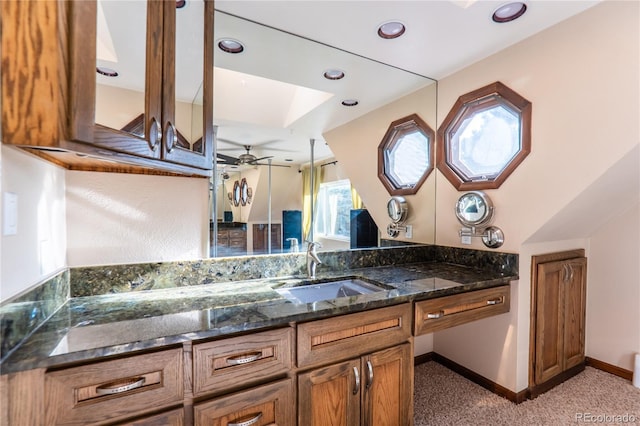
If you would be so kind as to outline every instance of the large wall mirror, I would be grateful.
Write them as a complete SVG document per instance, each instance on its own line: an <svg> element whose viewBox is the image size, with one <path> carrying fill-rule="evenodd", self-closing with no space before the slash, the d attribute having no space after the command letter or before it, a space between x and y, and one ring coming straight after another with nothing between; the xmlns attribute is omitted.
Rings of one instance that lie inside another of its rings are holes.
<svg viewBox="0 0 640 426"><path fill-rule="evenodd" d="M435 126L435 90L424 90L437 84L434 80L350 53L343 50L290 34L241 16L242 5L234 6L234 2L216 2L214 59L215 67L214 90L214 123L217 127L217 154L216 175L212 182L212 229L243 228L247 234L247 254L287 252L285 212L302 210L303 172L313 157L316 176L322 176L322 183L350 182L365 201L365 206L379 225L384 231L388 194L377 178L374 192L366 179L353 172L354 168L371 167L375 179L377 163L377 148L390 123L399 117L395 111L383 114L385 122L380 122L380 114L394 104L401 104L406 97L412 97L409 105L427 105L431 115L412 109L402 116L417 112L430 126ZM353 152L334 153L324 137L327 131L348 127L355 121L380 134L370 138L363 135L362 140L367 146L355 144ZM229 183L245 181L252 190L252 202L235 206L228 201ZM435 173L418 192L422 197L421 205L435 205ZM258 249L255 242L268 237L268 231L261 234L265 224L272 224L272 251ZM349 237L323 242L323 250L350 248ZM434 214L425 214L419 219L424 227L434 227ZM434 243L433 236L407 243ZM354 164L353 160L359 158L371 164ZM347 106L350 100L358 103L354 106Z"/></svg>

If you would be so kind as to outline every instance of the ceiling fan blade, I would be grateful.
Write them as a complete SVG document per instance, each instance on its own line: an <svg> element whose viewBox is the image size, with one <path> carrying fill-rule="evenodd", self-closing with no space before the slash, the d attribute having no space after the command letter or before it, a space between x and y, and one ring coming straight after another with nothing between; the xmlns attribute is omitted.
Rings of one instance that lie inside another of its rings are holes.
<svg viewBox="0 0 640 426"><path fill-rule="evenodd" d="M251 161L251 163L255 163L262 160L266 159L273 158L273 156L266 156L264 157L256 158Z"/></svg>
<svg viewBox="0 0 640 426"><path fill-rule="evenodd" d="M223 160L224 163L227 164L235 165L238 161L238 159L234 157L223 154L217 153L217 162L220 163L219 159L220 160Z"/></svg>

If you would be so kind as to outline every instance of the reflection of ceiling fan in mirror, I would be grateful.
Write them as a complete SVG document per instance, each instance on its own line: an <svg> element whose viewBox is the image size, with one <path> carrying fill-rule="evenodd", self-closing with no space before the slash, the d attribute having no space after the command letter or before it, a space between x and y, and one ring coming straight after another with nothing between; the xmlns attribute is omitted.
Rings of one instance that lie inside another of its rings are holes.
<svg viewBox="0 0 640 426"><path fill-rule="evenodd" d="M269 156L257 157L251 153L252 145L245 145L225 139L218 138L218 141L233 145L240 146L246 150L246 153L240 154L237 158L227 155L219 153L217 154L218 158L218 164L227 165L247 166L270 165L267 163L260 163L260 161L272 158L274 156ZM283 167L291 167L286 165L271 164L272 166ZM219 148L219 150L237 150L237 148L227 149L223 148ZM264 145L276 141L272 141L262 144ZM281 151L276 149L274 150Z"/></svg>

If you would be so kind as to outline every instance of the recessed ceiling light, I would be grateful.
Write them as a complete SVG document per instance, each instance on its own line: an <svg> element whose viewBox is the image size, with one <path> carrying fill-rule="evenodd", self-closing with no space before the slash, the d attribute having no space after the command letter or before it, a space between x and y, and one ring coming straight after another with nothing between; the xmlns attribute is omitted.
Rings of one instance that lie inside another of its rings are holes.
<svg viewBox="0 0 640 426"><path fill-rule="evenodd" d="M336 69L330 69L326 71L323 74L326 79L333 80L338 80L344 78L345 74L343 71Z"/></svg>
<svg viewBox="0 0 640 426"><path fill-rule="evenodd" d="M292 162L294 160L290 158L286 158L284 161L288 162Z"/></svg>
<svg viewBox="0 0 640 426"><path fill-rule="evenodd" d="M241 42L233 39L221 39L218 43L218 47L225 52L235 54L243 52L244 48Z"/></svg>
<svg viewBox="0 0 640 426"><path fill-rule="evenodd" d="M404 34L406 29L404 25L400 22L396 21L388 21L379 26L377 34L382 38L387 39L394 39Z"/></svg>
<svg viewBox="0 0 640 426"><path fill-rule="evenodd" d="M96 67L96 72L102 75L109 77L116 77L119 75L118 72L110 68L104 67Z"/></svg>
<svg viewBox="0 0 640 426"><path fill-rule="evenodd" d="M359 102L357 100L353 99L346 99L341 102L342 105L345 106L350 107L358 105Z"/></svg>
<svg viewBox="0 0 640 426"><path fill-rule="evenodd" d="M523 2L511 2L503 5L497 8L494 12L492 16L492 21L499 23L504 23L512 21L522 16L526 12L527 8L526 4Z"/></svg>

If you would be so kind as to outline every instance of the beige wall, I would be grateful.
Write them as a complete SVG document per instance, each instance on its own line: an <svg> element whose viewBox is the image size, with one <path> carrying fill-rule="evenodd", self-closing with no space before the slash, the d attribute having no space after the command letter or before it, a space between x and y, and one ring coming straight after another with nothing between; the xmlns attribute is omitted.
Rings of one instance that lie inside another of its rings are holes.
<svg viewBox="0 0 640 426"><path fill-rule="evenodd" d="M323 135L335 156L360 195L369 212L381 231L386 232L386 227L389 222L386 206L390 195L379 179L377 165L378 153L377 149L391 122L415 113L436 131L436 104L435 99L437 90L436 83L428 86L333 130ZM406 224L413 226L413 239L408 239L402 234L396 239L424 243L433 243L435 239L435 172L432 172L416 195L405 195L409 208Z"/></svg>
<svg viewBox="0 0 640 426"><path fill-rule="evenodd" d="M638 201L638 192L621 182L613 187L600 184L603 176L619 162L633 168L635 163L623 160L633 153L639 142L639 44L638 3L607 1L581 14L439 81L439 121L444 118L458 96L495 81L501 81L532 102L532 152L499 189L487 191L496 206L495 224L504 230L506 242L500 250L520 253L520 281L512 287L513 300L511 313L435 334L434 350L514 391L527 387L530 289L530 255L572 248L589 248L589 238L594 236L590 249L604 250L592 226L575 226L571 222L603 225L611 214L620 213L624 207L617 203L607 204L607 209L599 208L617 189L631 204ZM459 226L451 210L460 194L439 174L437 180L437 245L461 246L457 234ZM609 273L629 277L619 284L623 294L637 292L637 264L601 263L599 275L590 275L589 288L602 288L600 277ZM591 340L589 352L608 351L608 360L625 367L631 348L627 345L611 348L600 346L602 341ZM622 310L613 327L619 327L621 335L638 334L640 329L635 310ZM606 248L613 259L638 250L638 238L622 240ZM597 311L587 313L590 322L611 320L600 316L607 310L620 309L614 304L602 300ZM577 212L571 205L577 199L587 208ZM480 242L474 241L473 248L485 249ZM633 176L633 170L626 170L621 176ZM549 232L548 224L561 231Z"/></svg>
<svg viewBox="0 0 640 426"><path fill-rule="evenodd" d="M637 201L635 205L631 204L625 212L614 218L593 235L590 242L588 265L587 292L586 350L587 356L618 366L628 370L633 370L633 354L640 351L640 249L638 243L640 232L640 205Z"/></svg>
<svg viewBox="0 0 640 426"><path fill-rule="evenodd" d="M53 274L66 266L65 175L64 169L46 162L14 147L2 145L2 160L1 164L2 192L11 192L17 194L18 204L17 235L2 236L0 245L1 251L1 271L0 300L5 300L37 284L44 278Z"/></svg>
<svg viewBox="0 0 640 426"><path fill-rule="evenodd" d="M167 177L141 175L69 171L66 176L67 224L67 253L69 266L147 262L192 259L208 257L208 240L209 218L208 180L199 178Z"/></svg>

